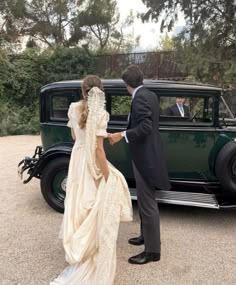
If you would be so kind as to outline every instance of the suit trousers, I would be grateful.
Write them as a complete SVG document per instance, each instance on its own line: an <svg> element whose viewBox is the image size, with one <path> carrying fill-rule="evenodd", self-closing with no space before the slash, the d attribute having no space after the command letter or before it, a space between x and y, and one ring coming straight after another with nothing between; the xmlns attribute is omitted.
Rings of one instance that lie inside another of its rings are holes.
<svg viewBox="0 0 236 285"><path fill-rule="evenodd" d="M136 182L136 186L138 206L140 216L141 220L141 234L144 238L145 252L160 253L160 221L158 204L155 198L155 190L150 188L148 184L144 180L137 169L133 162L133 169Z"/></svg>

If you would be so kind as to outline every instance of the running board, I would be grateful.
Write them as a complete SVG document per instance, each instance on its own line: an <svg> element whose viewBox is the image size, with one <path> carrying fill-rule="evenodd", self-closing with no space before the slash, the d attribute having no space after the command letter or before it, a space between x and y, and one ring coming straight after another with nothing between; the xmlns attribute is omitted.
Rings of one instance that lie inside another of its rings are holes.
<svg viewBox="0 0 236 285"><path fill-rule="evenodd" d="M178 205L193 206L199 207L212 208L219 209L220 207L218 203L214 194L197 193L189 192L170 191L158 190L159 191L155 191L155 196L157 201L161 203L174 204ZM136 188L129 188L132 200L137 200L136 192Z"/></svg>

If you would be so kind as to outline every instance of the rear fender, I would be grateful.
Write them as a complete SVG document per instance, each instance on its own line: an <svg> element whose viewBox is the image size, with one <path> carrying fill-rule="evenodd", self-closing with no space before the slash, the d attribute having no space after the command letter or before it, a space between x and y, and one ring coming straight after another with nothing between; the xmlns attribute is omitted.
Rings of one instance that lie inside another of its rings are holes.
<svg viewBox="0 0 236 285"><path fill-rule="evenodd" d="M43 171L47 164L54 159L64 156L66 156L70 157L73 145L72 143L59 143L61 144L54 145L46 150L46 151L42 153L42 154L38 159L37 163L35 163L33 169L30 170L29 176L25 181L24 179L23 183L27 183L34 177L35 177L40 179Z"/></svg>

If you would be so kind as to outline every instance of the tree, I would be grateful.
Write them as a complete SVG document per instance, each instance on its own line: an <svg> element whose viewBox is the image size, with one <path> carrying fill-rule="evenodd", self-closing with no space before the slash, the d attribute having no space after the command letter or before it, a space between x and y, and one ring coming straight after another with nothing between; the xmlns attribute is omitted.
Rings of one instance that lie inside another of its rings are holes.
<svg viewBox="0 0 236 285"><path fill-rule="evenodd" d="M117 8L116 0L8 0L3 0L0 4L0 44L21 42L22 38L24 43L28 39L26 47L36 47L37 45L41 47L56 47L60 46L69 47L80 45L87 47L92 47L102 51L114 45L118 51L125 47L129 47L136 44L136 42L132 35L128 35L127 39L124 37L123 28L133 23L133 15L128 16L124 23L119 24L120 17Z"/></svg>
<svg viewBox="0 0 236 285"><path fill-rule="evenodd" d="M86 40L87 44L90 48L99 47L98 50L100 52L104 52L109 51L118 52L130 50L132 48L138 43L138 38L135 39L131 33L124 35L124 29L133 24L134 20L134 16L132 12L128 15L126 19L121 23L119 23L120 17L117 7L116 1L112 0L91 0L90 4L88 8L85 12L80 14L80 20L81 24L85 27L87 34Z"/></svg>
<svg viewBox="0 0 236 285"><path fill-rule="evenodd" d="M1 37L5 36L7 40L12 41L17 39L21 36L25 37L27 36L29 40L27 46L35 46L36 43L41 43L45 47L70 46L74 46L78 44L78 42L86 37L86 26L91 25L91 19L90 15L96 2L91 0L11 0L8 2L7 0L3 0L0 7L1 23L2 27ZM99 9L99 13L91 15L93 20L93 24L103 24L110 25L111 17L107 17L107 11L112 7L109 4L107 10ZM113 2L112 0L101 0L98 2ZM101 3L102 7L106 7L105 3ZM21 20L21 25L19 29L19 20ZM112 8L110 14L113 18Z"/></svg>
<svg viewBox="0 0 236 285"><path fill-rule="evenodd" d="M2 47L6 46L10 48L14 48L19 43L21 36L22 29L24 25L23 15L24 13L25 4L25 0L1 0L0 5L0 47Z"/></svg>
<svg viewBox="0 0 236 285"><path fill-rule="evenodd" d="M101 50L106 46L111 35L115 24L116 26L119 21L119 14L116 8L116 2L112 0L90 0L90 2L87 9L81 13L79 18L81 25L85 27L86 30L89 35L89 40L91 40L94 36L98 42L99 46Z"/></svg>
<svg viewBox="0 0 236 285"><path fill-rule="evenodd" d="M107 46L108 49L113 51L114 53L127 52L132 52L133 49L138 46L140 38L140 35L136 37L135 38L133 32L128 33L124 30L129 27L134 23L135 15L134 16L132 9L129 14L125 20L118 25L114 25L116 29L113 30L112 36Z"/></svg>
<svg viewBox="0 0 236 285"><path fill-rule="evenodd" d="M174 50L174 42L172 37L168 36L167 32L164 37L161 37L160 45L160 49L164 51L169 51Z"/></svg>
<svg viewBox="0 0 236 285"><path fill-rule="evenodd" d="M83 0L78 1L74 0L33 0L29 1L26 1L24 14L25 24L24 28L23 35L28 35L30 40L32 40L43 43L45 47L66 46L72 46L78 43L85 35L80 26L78 20L79 11L83 8L83 4L87 1Z"/></svg>
<svg viewBox="0 0 236 285"><path fill-rule="evenodd" d="M150 19L157 21L161 20L161 32L165 29L171 30L178 17L179 9L185 16L186 26L176 39L176 48L183 52L182 58L188 67L193 66L189 69L196 75L201 77L201 79L206 78L212 82L220 85L229 84L229 78L231 83L236 85L236 76L235 72L236 60L236 4L235 0L208 0L204 1L194 0L162 0L158 1L152 0L141 0L148 6L148 11L142 15L142 19L146 21ZM192 61L187 63L187 58Z"/></svg>
<svg viewBox="0 0 236 285"><path fill-rule="evenodd" d="M143 21L146 21L150 19L158 21L161 17L161 31L165 28L171 30L174 24L178 19L178 11L180 10L184 15L187 25L185 31L191 33L191 39L198 38L202 33L206 35L210 31L212 34L214 30L219 32L214 36L221 42L228 45L235 44L236 38L235 30L236 21L235 17L236 11L236 4L234 0L208 0L204 1L194 0L193 1L187 0L162 0L158 1L152 0L141 0L148 6L148 11L142 14Z"/></svg>

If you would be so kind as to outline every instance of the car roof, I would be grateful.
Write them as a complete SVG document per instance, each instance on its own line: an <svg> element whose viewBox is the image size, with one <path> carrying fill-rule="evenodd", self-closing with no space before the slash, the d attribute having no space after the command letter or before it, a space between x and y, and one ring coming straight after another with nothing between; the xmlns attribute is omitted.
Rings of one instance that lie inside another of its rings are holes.
<svg viewBox="0 0 236 285"><path fill-rule="evenodd" d="M155 87L166 89L173 89L171 88L178 89L200 90L207 90L218 91L222 90L221 88L211 85L207 84L197 83L185 81L177 81L163 80L159 80L145 79L144 82L144 86L147 88L151 88L151 89ZM41 88L41 92L43 92L50 89L59 88L76 88L74 87L80 88L82 81L83 80L68 80L64 81L61 81L50 83L46 85ZM108 87L112 87L121 88L125 87L125 84L123 80L119 79L102 79L102 83L105 88Z"/></svg>

